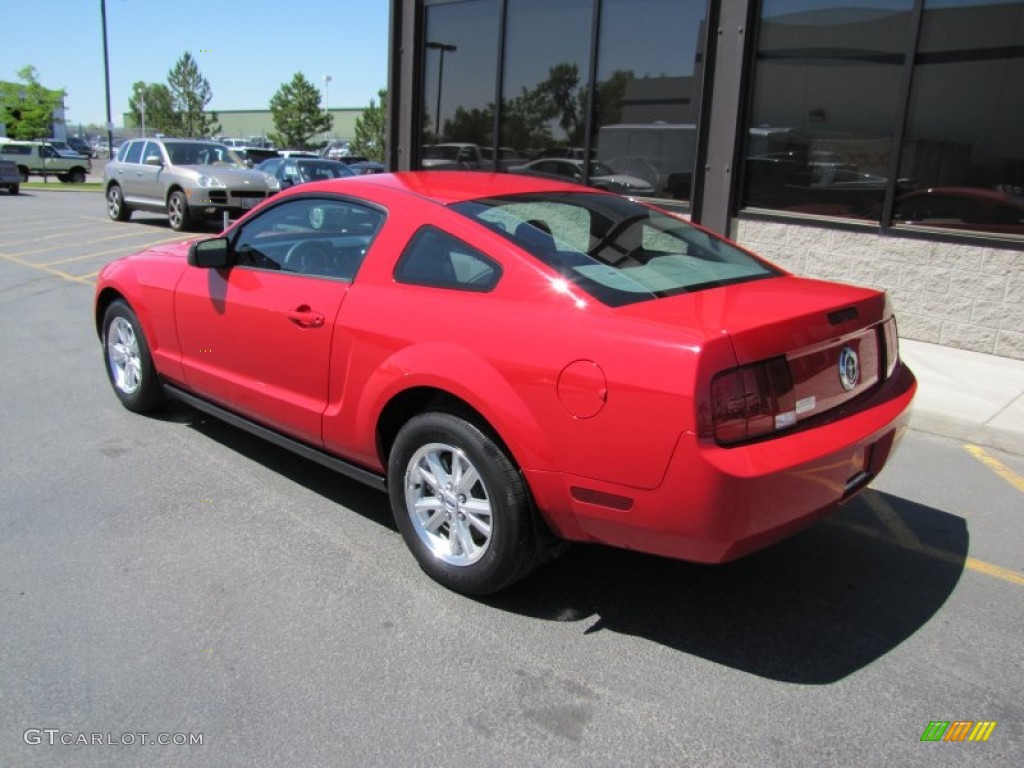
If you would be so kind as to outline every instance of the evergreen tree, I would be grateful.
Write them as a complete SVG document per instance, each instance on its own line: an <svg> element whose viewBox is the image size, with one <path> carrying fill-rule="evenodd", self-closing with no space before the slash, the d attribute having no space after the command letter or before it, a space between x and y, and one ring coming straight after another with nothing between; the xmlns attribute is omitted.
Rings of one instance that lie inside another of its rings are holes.
<svg viewBox="0 0 1024 768"><path fill-rule="evenodd" d="M186 51L168 74L168 85L173 105L181 131L185 136L196 137L207 137L220 131L216 112L205 113L205 108L212 98L212 91L208 82L201 74L191 53Z"/></svg>
<svg viewBox="0 0 1024 768"><path fill-rule="evenodd" d="M380 102L379 107L372 98L369 105L355 123L355 135L351 148L353 154L364 156L372 160L383 161L385 148L387 120L386 109L387 90L378 90Z"/></svg>
<svg viewBox="0 0 1024 768"><path fill-rule="evenodd" d="M289 83L283 84L269 101L276 131L272 138L278 146L300 148L308 147L312 137L318 133L328 131L333 124L333 117L320 108L320 92L301 72L297 72Z"/></svg>

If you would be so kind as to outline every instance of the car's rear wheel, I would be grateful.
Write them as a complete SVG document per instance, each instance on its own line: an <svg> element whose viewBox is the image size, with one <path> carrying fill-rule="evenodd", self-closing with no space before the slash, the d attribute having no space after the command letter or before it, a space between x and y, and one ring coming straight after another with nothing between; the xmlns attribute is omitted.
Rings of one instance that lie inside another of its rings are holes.
<svg viewBox="0 0 1024 768"><path fill-rule="evenodd" d="M176 190L169 196L167 209L168 213L168 220L173 231L186 231L190 228L192 219L186 197L180 190Z"/></svg>
<svg viewBox="0 0 1024 768"><path fill-rule="evenodd" d="M8 187L9 194L14 195L18 195L20 191L20 184L13 184Z"/></svg>
<svg viewBox="0 0 1024 768"><path fill-rule="evenodd" d="M68 178L71 183L80 184L85 182L86 178L86 174L84 170L80 168L75 168L68 174Z"/></svg>
<svg viewBox="0 0 1024 768"><path fill-rule="evenodd" d="M475 424L450 413L429 412L411 418L398 433L389 457L388 477L391 506L402 536L425 573L446 587L467 594L486 594L499 590L528 574L539 561L540 548L528 490L522 477L503 447Z"/></svg>
<svg viewBox="0 0 1024 768"><path fill-rule="evenodd" d="M102 342L108 376L115 393L125 407L137 413L151 410L163 402L164 396L141 325L133 310L123 300L116 300L104 312Z"/></svg>
<svg viewBox="0 0 1024 768"><path fill-rule="evenodd" d="M19 174L21 178L21 183L27 183L29 178L28 169L23 166L19 166L18 171L19 169Z"/></svg>
<svg viewBox="0 0 1024 768"><path fill-rule="evenodd" d="M108 214L111 219L117 221L126 221L130 218L131 212L124 200L122 191L117 184L111 184L106 193Z"/></svg>

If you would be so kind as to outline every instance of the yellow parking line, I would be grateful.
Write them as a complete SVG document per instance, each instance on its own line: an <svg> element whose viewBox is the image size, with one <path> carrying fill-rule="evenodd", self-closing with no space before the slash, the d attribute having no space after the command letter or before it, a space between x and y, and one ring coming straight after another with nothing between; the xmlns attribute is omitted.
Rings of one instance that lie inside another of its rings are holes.
<svg viewBox="0 0 1024 768"><path fill-rule="evenodd" d="M986 562L970 556L964 557L950 551L928 545L919 544L913 547L902 546L884 532L866 525L826 517L826 522L855 533L877 539L926 556L938 560L1020 586L1024 586L1024 573Z"/></svg>
<svg viewBox="0 0 1024 768"><path fill-rule="evenodd" d="M118 248L100 252L96 252L80 256L72 257L45 263L39 266L54 266L86 260L99 256L107 255L120 252L123 248ZM191 236L178 237L168 238L151 242L138 246L139 250L162 244L173 242L182 242L191 238Z"/></svg>
<svg viewBox="0 0 1024 768"><path fill-rule="evenodd" d="M1000 477L1018 490L1024 493L1024 477L1016 473L997 459L987 453L985 450L978 446L969 444L964 444L964 449L980 462Z"/></svg>
<svg viewBox="0 0 1024 768"><path fill-rule="evenodd" d="M921 545L919 540L895 510L883 499L881 495L872 489L867 489L861 497L887 529L894 540L902 547L910 549L918 549Z"/></svg>
<svg viewBox="0 0 1024 768"><path fill-rule="evenodd" d="M118 234L89 240L90 244L135 237L145 234L135 231L133 232L122 232ZM65 243L62 244L28 251L22 251L16 254L18 257L22 257L62 249L69 246ZM47 265L62 263L61 261L53 261L55 262L44 263ZM4 247L8 247L12 244L4 244ZM146 247L144 244L138 247Z"/></svg>
<svg viewBox="0 0 1024 768"><path fill-rule="evenodd" d="M1024 574L1016 571L982 561L976 559L972 557L968 557L965 562L965 567L978 572L1013 583L1019 586L1024 586Z"/></svg>
<svg viewBox="0 0 1024 768"><path fill-rule="evenodd" d="M9 254L0 253L0 258L11 263L41 271L68 281L91 285L94 285L94 281L59 270L53 269L43 265L34 264Z"/></svg>

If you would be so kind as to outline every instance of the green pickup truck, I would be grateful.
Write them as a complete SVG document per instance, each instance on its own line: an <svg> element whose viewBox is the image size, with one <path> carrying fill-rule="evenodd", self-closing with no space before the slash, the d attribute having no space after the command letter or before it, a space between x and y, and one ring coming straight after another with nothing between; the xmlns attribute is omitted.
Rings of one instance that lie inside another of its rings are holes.
<svg viewBox="0 0 1024 768"><path fill-rule="evenodd" d="M55 175L61 182L83 183L91 169L91 159L72 153L61 153L47 143L0 139L0 158L14 162L17 167L22 182L27 182L29 175Z"/></svg>

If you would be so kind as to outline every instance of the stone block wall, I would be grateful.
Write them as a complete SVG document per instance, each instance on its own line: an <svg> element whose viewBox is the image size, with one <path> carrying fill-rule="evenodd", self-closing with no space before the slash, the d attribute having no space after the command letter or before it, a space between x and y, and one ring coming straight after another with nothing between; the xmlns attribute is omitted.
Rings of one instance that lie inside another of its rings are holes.
<svg viewBox="0 0 1024 768"><path fill-rule="evenodd" d="M796 274L886 289L894 303L901 337L1024 360L1024 244L1019 250L993 245L969 245L835 229L812 224L740 219L733 222L735 241Z"/></svg>

